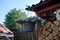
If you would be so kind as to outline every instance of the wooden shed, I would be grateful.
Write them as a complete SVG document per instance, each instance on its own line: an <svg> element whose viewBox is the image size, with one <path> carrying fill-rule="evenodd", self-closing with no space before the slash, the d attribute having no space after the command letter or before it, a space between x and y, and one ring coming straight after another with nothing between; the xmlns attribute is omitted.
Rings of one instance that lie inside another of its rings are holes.
<svg viewBox="0 0 60 40"><path fill-rule="evenodd" d="M35 12L37 16L38 16L44 19L48 19L46 20L51 21L57 20L56 17L55 11L59 9L60 7L60 0L46 0L42 1L42 0L40 2L35 5L33 4L32 6L28 6L26 9L26 10Z"/></svg>
<svg viewBox="0 0 60 40"><path fill-rule="evenodd" d="M13 38L14 36L12 31L11 31L5 26L1 24L0 25L0 40L13 40Z"/></svg>
<svg viewBox="0 0 60 40"><path fill-rule="evenodd" d="M45 1L41 0L40 2L35 5L33 4L32 6L28 6L26 9L26 10L35 12L37 16L38 16L44 19L45 20L50 21L48 22L42 27L39 25L37 25L37 30L38 28L37 32L38 30L38 37L37 35L38 39L36 40L60 40L60 21L57 21L56 22L57 18L59 20L60 18L60 14L59 16L60 12L60 0L43 0ZM58 15L59 17L57 17ZM56 13L56 11L57 11L57 12Z"/></svg>

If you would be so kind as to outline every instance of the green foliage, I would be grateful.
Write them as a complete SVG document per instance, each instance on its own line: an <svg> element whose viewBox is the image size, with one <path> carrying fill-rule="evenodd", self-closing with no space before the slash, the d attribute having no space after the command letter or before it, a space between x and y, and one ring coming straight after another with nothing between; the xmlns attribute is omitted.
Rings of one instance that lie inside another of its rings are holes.
<svg viewBox="0 0 60 40"><path fill-rule="evenodd" d="M15 8L11 10L10 9L10 13L9 11L8 14L6 16L4 24L7 26L5 27L12 28L17 28L22 26L15 21L17 18L23 18L28 16L24 13L26 12L22 12L19 8L19 10L16 10Z"/></svg>

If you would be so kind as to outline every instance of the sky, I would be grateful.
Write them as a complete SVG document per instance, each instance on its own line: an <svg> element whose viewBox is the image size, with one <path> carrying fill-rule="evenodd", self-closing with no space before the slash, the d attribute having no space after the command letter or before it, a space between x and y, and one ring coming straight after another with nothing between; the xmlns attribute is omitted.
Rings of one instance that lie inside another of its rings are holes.
<svg viewBox="0 0 60 40"><path fill-rule="evenodd" d="M29 12L25 10L26 6L27 5L31 6L32 4L36 4L40 2L40 0L0 0L0 23L2 23L2 25L5 20L5 15L12 9L16 8L17 10L20 9L24 12L27 12L25 13L29 16L35 16L34 12Z"/></svg>

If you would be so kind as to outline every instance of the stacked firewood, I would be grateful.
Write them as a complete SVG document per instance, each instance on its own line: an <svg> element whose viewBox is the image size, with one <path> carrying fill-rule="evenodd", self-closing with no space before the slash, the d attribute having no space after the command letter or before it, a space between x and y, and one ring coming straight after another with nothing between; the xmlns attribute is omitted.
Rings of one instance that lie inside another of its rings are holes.
<svg viewBox="0 0 60 40"><path fill-rule="evenodd" d="M44 26L39 28L38 33L38 40L60 40L60 21L54 21L54 24L50 22L46 23Z"/></svg>

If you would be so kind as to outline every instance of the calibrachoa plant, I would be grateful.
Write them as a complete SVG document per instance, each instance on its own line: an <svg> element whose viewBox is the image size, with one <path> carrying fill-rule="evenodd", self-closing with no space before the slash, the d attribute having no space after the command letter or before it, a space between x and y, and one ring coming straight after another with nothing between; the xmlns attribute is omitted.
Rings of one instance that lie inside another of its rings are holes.
<svg viewBox="0 0 60 40"><path fill-rule="evenodd" d="M39 25L43 25L43 19L39 17L35 17L34 15L34 17L22 18L17 19L16 21L20 23L31 22L33 22Z"/></svg>

